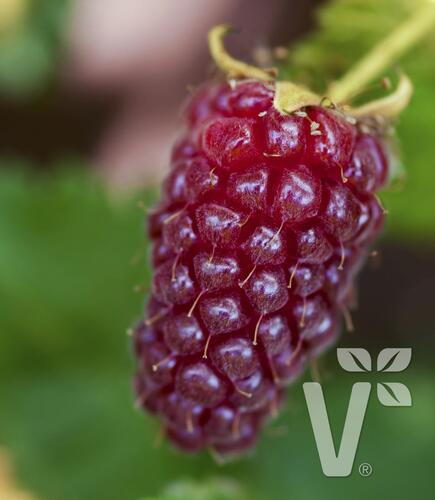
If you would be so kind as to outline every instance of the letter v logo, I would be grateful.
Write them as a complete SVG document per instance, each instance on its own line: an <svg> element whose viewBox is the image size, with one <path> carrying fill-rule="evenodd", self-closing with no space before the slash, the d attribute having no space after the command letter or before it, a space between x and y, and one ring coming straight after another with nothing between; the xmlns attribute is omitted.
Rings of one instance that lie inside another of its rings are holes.
<svg viewBox="0 0 435 500"><path fill-rule="evenodd" d="M353 385L338 453L336 454L325 402L321 385L315 382L308 382L303 384L303 388L323 472L327 477L345 477L350 475L353 465L365 415L371 390L371 384L367 382L358 382Z"/></svg>

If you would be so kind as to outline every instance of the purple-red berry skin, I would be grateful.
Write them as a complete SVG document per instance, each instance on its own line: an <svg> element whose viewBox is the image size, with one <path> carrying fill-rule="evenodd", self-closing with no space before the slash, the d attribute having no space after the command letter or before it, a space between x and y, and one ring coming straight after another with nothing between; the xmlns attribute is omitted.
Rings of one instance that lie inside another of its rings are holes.
<svg viewBox="0 0 435 500"><path fill-rule="evenodd" d="M146 317L134 330L134 352L138 362L135 389L138 403L160 419L170 441L184 452L196 452L204 448L212 448L221 455L239 454L252 447L268 418L276 413L283 400L283 388L300 375L309 357L317 354L336 340L341 310L350 305L355 276L382 226L384 214L374 193L386 184L389 170L384 143L377 137L362 131L338 111L321 107L310 107L284 117L273 106L273 90L258 82L239 82L234 88L226 84L204 85L190 100L184 112L186 130L173 149L171 169L164 183L161 200L149 220L153 279Z"/></svg>

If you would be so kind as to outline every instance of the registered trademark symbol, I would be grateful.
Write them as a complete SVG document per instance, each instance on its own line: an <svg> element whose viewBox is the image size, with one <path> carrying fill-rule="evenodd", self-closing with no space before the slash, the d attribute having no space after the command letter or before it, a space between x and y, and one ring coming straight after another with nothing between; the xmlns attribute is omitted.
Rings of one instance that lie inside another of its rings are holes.
<svg viewBox="0 0 435 500"><path fill-rule="evenodd" d="M372 466L368 463L361 463L359 467L359 472L361 476L366 477L370 476L372 474L373 470Z"/></svg>

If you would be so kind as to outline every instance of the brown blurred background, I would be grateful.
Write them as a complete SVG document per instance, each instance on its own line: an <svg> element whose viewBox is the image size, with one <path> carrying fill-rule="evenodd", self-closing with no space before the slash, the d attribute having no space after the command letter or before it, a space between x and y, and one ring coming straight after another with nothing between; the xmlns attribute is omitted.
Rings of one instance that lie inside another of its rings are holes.
<svg viewBox="0 0 435 500"><path fill-rule="evenodd" d="M169 147L178 124L175 118L189 85L195 85L206 77L210 69L206 40L207 31L214 23L229 22L239 30L238 36L229 37L228 46L237 56L252 58L252 48L286 45L307 30L312 23L313 8L320 0L293 1L283 0L226 0L212 1L194 0L150 2L139 0L77 0L70 7L66 20L67 43L55 56L60 59L59 68L51 74L48 84L30 98L12 99L0 94L0 114L3 124L0 136L0 151L4 154L28 158L42 169L50 168L58 156L72 154L87 158L114 184L125 187L152 180L160 176L166 167ZM7 2L19 2L24 0L1 0Z"/></svg>

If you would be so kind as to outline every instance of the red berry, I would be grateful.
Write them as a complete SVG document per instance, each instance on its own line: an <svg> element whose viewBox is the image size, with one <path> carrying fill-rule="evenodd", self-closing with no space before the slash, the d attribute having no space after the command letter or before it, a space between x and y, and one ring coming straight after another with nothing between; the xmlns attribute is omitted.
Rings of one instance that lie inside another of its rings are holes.
<svg viewBox="0 0 435 500"><path fill-rule="evenodd" d="M322 198L322 191L320 179L314 173L304 166L297 166L289 170L284 170L281 175L280 182L274 200L274 208L278 217L287 222L296 223L302 222L312 217L316 216L319 210Z"/></svg>
<svg viewBox="0 0 435 500"><path fill-rule="evenodd" d="M281 115L273 106L274 90L262 83L250 81L232 86L222 84L202 87L192 98L185 111L187 130L172 152L172 168L163 186L162 200L149 220L149 233L152 243L153 276L147 321L136 328L134 334L134 352L139 361L135 389L139 404L160 418L172 443L183 451L194 452L209 446L222 455L240 453L253 446L261 429L283 401L282 389L301 374L309 356L316 355L336 340L341 310L350 305L355 277L374 238L382 226L384 214L374 193L385 184L389 172L383 143L376 136L363 133L341 113L321 107L310 107L289 115Z"/></svg>
<svg viewBox="0 0 435 500"><path fill-rule="evenodd" d="M215 113L214 106L216 97L220 91L224 87L219 85L202 85L191 97L184 111L184 117L188 125L193 128L197 125L207 121Z"/></svg>
<svg viewBox="0 0 435 500"><path fill-rule="evenodd" d="M191 158L196 155L198 151L195 143L188 138L180 138L175 144L172 150L171 158L171 162L174 163L178 160L183 159Z"/></svg>
<svg viewBox="0 0 435 500"><path fill-rule="evenodd" d="M328 232L342 242L347 241L357 234L359 221L362 210L358 200L350 190L336 181L329 181L324 184L325 198L325 205L322 210L320 217Z"/></svg>
<svg viewBox="0 0 435 500"><path fill-rule="evenodd" d="M296 263L289 268L290 276L293 276L292 281L292 288L295 294L302 297L306 297L314 293L323 287L325 279L325 271L323 266L303 263L301 264Z"/></svg>
<svg viewBox="0 0 435 500"><path fill-rule="evenodd" d="M200 405L194 405L174 391L163 395L159 399L159 411L162 416L167 426L176 429L183 430L183 429L189 433L193 433L195 429L200 431L200 417L204 410L204 408Z"/></svg>
<svg viewBox="0 0 435 500"><path fill-rule="evenodd" d="M308 339L312 336L315 335L321 323L330 313L330 309L329 305L321 295L313 295L309 297L296 298L291 308L291 312L298 330L300 336L304 339Z"/></svg>
<svg viewBox="0 0 435 500"><path fill-rule="evenodd" d="M231 380L243 379L251 375L258 368L259 364L258 355L251 341L243 337L232 337L214 346L210 350L210 356L211 360L217 368Z"/></svg>
<svg viewBox="0 0 435 500"><path fill-rule="evenodd" d="M257 426L254 423L243 421L237 426L236 430L234 430L224 439L212 442L213 447L219 454L229 456L234 455L238 455L250 449L255 442L258 430Z"/></svg>
<svg viewBox="0 0 435 500"><path fill-rule="evenodd" d="M179 305L189 303L195 296L195 285L190 276L189 269L184 265L180 264L174 267L173 262L166 262L157 268L154 275L152 286L152 292L155 298L161 302L167 304L175 304Z"/></svg>
<svg viewBox="0 0 435 500"><path fill-rule="evenodd" d="M258 158L260 152L257 137L255 123L253 120L238 118L218 118L213 121L205 128L202 141L202 147L207 157L211 163L225 169L230 169L246 165Z"/></svg>
<svg viewBox="0 0 435 500"><path fill-rule="evenodd" d="M276 397L276 388L267 376L260 366L256 371L246 378L233 380L235 390L229 398L229 402L241 413L251 413L258 410L266 411L271 402L271 398Z"/></svg>
<svg viewBox="0 0 435 500"><path fill-rule="evenodd" d="M324 231L318 225L309 223L308 225L294 229L296 248L295 257L298 262L305 262L315 264L321 264L330 258L333 253L333 246Z"/></svg>
<svg viewBox="0 0 435 500"><path fill-rule="evenodd" d="M144 374L146 376L138 375L133 379L133 388L136 398L136 406L142 408L146 410L152 414L157 414L159 408L161 397L160 399L159 391L162 387L154 383Z"/></svg>
<svg viewBox="0 0 435 500"><path fill-rule="evenodd" d="M166 386L173 379L173 370L176 364L176 358L172 356L170 351L163 341L157 341L147 346L147 347L143 352L141 358L142 366L143 370L146 375L147 380L160 387Z"/></svg>
<svg viewBox="0 0 435 500"><path fill-rule="evenodd" d="M265 119L265 124L266 156L281 158L288 160L295 161L301 159L306 151L309 127L309 123L302 118L295 115L285 116L273 109Z"/></svg>
<svg viewBox="0 0 435 500"><path fill-rule="evenodd" d="M201 327L195 317L182 314L170 317L163 323L164 337L166 344L172 352L179 354L192 354L203 351L206 338Z"/></svg>
<svg viewBox="0 0 435 500"><path fill-rule="evenodd" d="M226 116L232 116L252 118L257 118L259 113L266 111L271 107L274 93L273 90L258 82L246 82L235 86L234 88L223 86L220 92L217 96L214 105L217 110Z"/></svg>
<svg viewBox="0 0 435 500"><path fill-rule="evenodd" d="M197 201L201 197L209 191L216 188L219 183L219 178L208 161L201 157L197 157L188 161L186 166L185 181L185 196L188 201L193 202Z"/></svg>
<svg viewBox="0 0 435 500"><path fill-rule="evenodd" d="M375 191L384 186L388 177L388 163L379 141L376 137L365 134L359 136L356 142L351 161L349 162L344 170L344 176L361 191L371 192Z"/></svg>
<svg viewBox="0 0 435 500"><path fill-rule="evenodd" d="M157 266L162 263L174 257L175 255L171 248L167 245L159 238L154 241L152 245L151 257L151 261L153 266Z"/></svg>
<svg viewBox="0 0 435 500"><path fill-rule="evenodd" d="M148 346L157 340L157 334L156 330L142 323L143 324L139 324L133 332L133 346L136 357L140 357L147 346Z"/></svg>
<svg viewBox="0 0 435 500"><path fill-rule="evenodd" d="M275 266L273 267L265 268L255 271L249 278L245 286L245 292L253 308L261 314L265 314L274 312L282 308L288 302L288 296L287 285L284 270Z"/></svg>
<svg viewBox="0 0 435 500"><path fill-rule="evenodd" d="M172 426L167 426L166 430L166 434L168 438L174 446L185 453L195 453L199 451L203 448L206 443L203 438L202 433L200 429L195 429L191 430L175 428Z"/></svg>
<svg viewBox="0 0 435 500"><path fill-rule="evenodd" d="M272 356L278 354L282 351L289 345L290 345L291 333L285 316L278 314L267 316L262 320L258 330L258 337L262 344L267 355Z"/></svg>
<svg viewBox="0 0 435 500"><path fill-rule="evenodd" d="M210 415L204 427L204 433L213 443L226 442L237 437L240 425L249 424L253 425L255 420L252 415L240 415L231 405L223 405L211 410Z"/></svg>
<svg viewBox="0 0 435 500"><path fill-rule="evenodd" d="M202 360L197 362L180 367L175 378L175 390L180 396L193 404L199 404L205 407L214 407L226 399L226 384L209 365L209 364Z"/></svg>
<svg viewBox="0 0 435 500"><path fill-rule="evenodd" d="M333 111L318 107L313 107L308 110L308 115L311 122L312 133L309 134L307 151L304 159L308 165L322 169L324 173L321 175L328 174L340 178L340 169L344 169L350 161L353 150L355 146L356 128L345 120L344 117Z"/></svg>
<svg viewBox="0 0 435 500"><path fill-rule="evenodd" d="M302 349L298 350L294 347L288 346L273 358L271 362L273 365L275 374L274 383L280 387L284 387L288 385L300 376L304 368L305 360L306 356L304 351Z"/></svg>
<svg viewBox="0 0 435 500"><path fill-rule="evenodd" d="M195 160L181 160L174 164L173 168L167 177L164 182L163 187L164 198L172 203L182 203L186 201L185 189L185 185L186 169L190 162L195 162Z"/></svg>
<svg viewBox="0 0 435 500"><path fill-rule="evenodd" d="M221 247L233 248L238 244L241 233L242 222L244 214L221 205L215 204L204 204L195 211L197 225L200 233L203 239L207 243Z"/></svg>
<svg viewBox="0 0 435 500"><path fill-rule="evenodd" d="M199 306L201 318L207 329L210 335L233 332L240 329L247 325L249 319L244 313L240 298L240 293L238 291L227 294L220 293L215 296L203 298Z"/></svg>
<svg viewBox="0 0 435 500"><path fill-rule="evenodd" d="M267 195L268 181L270 174L265 164L262 166L259 165L253 168L245 169L241 172L231 174L227 184L227 195L229 199L239 203L246 209L252 210L265 209L267 204Z"/></svg>
<svg viewBox="0 0 435 500"><path fill-rule="evenodd" d="M236 257L227 255L214 255L212 259L208 253L199 253L194 256L193 260L195 275L200 285L202 290L209 291L216 289L223 289L228 287L235 286L240 275L240 265L239 261Z"/></svg>
<svg viewBox="0 0 435 500"><path fill-rule="evenodd" d="M163 235L163 242L167 248L176 253L181 247L185 250L189 249L193 245L194 245L197 239L196 235L193 229L193 220L187 215L181 215L170 220L164 225L162 233Z"/></svg>
<svg viewBox="0 0 435 500"><path fill-rule="evenodd" d="M275 265L284 263L288 254L285 239L279 234L277 234L277 228L272 228L265 226L259 226L254 230L249 238L242 246L245 253L253 263L260 264L265 264L270 263Z"/></svg>

